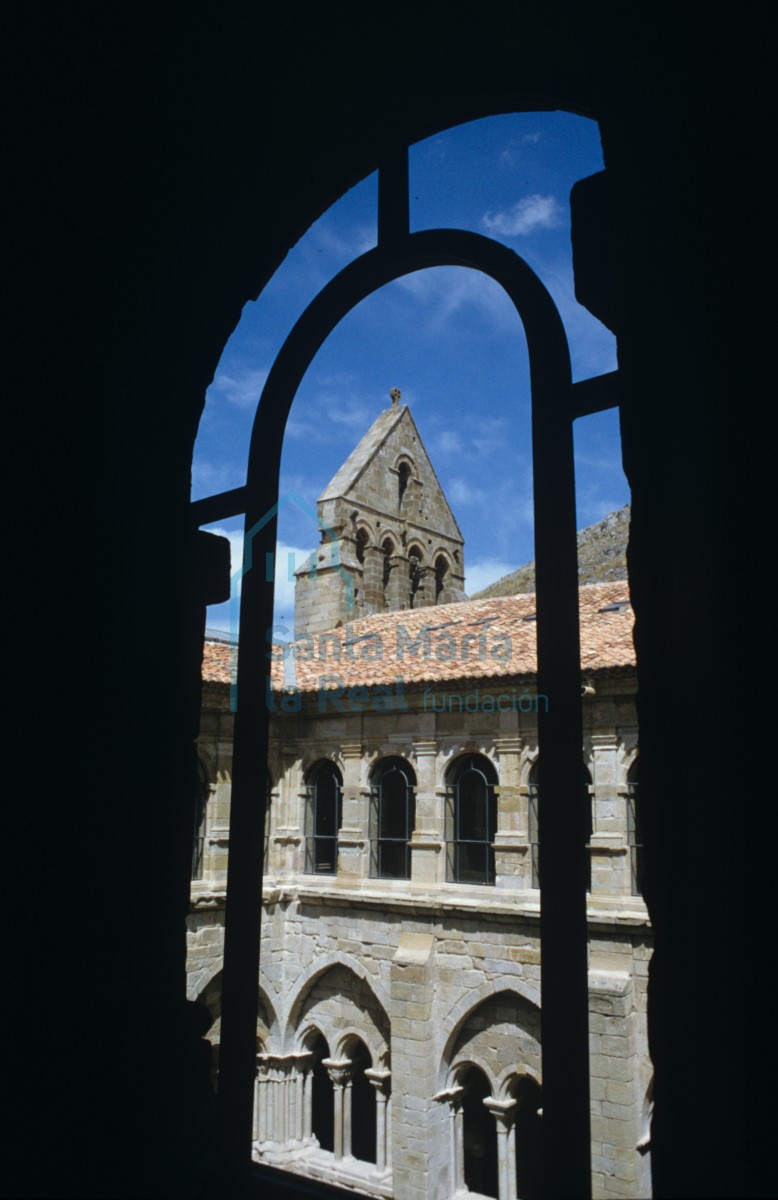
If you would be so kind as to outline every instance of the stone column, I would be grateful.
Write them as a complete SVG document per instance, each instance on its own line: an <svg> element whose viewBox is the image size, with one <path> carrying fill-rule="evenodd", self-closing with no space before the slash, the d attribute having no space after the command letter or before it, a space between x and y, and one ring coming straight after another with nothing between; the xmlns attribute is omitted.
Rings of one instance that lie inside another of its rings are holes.
<svg viewBox="0 0 778 1200"><path fill-rule="evenodd" d="M280 1056L264 1054L257 1055L258 1074L256 1146L266 1161L282 1163L302 1144L306 1134L306 1111L305 1080L309 1078L313 1060L313 1054L305 1053ZM310 1127L310 1083L308 1090L307 1120Z"/></svg>
<svg viewBox="0 0 778 1200"><path fill-rule="evenodd" d="M434 607L435 603L436 579L434 566L429 565L420 568L420 582L414 598L414 608Z"/></svg>
<svg viewBox="0 0 778 1200"><path fill-rule="evenodd" d="M497 829L494 841L496 887L506 889L528 888L530 884L527 874L529 858L527 802L520 787L520 772L522 741L518 733L505 733L495 739L495 747L498 753L500 783L495 789L497 800ZM501 714L510 717L515 714Z"/></svg>
<svg viewBox="0 0 778 1200"><path fill-rule="evenodd" d="M408 609L409 605L409 562L407 557L403 555L394 555L389 558L390 575L385 589L386 607L393 611Z"/></svg>
<svg viewBox="0 0 778 1200"><path fill-rule="evenodd" d="M383 581L384 555L379 546L365 547L363 569L363 610L366 614L384 611L384 592Z"/></svg>
<svg viewBox="0 0 778 1200"><path fill-rule="evenodd" d="M350 1107L347 1115L345 1111L345 1100L350 1098L350 1091L352 1064L350 1060L341 1060L323 1059L322 1063L326 1068L333 1084L334 1098L334 1156L337 1161L351 1153L351 1120ZM348 1086L348 1096L345 1094ZM348 1138L348 1146L345 1145Z"/></svg>
<svg viewBox="0 0 778 1200"><path fill-rule="evenodd" d="M311 1121L306 1101L313 1062L313 1055L307 1052L295 1055L294 1088L294 1126L291 1137L302 1144L306 1136L306 1121Z"/></svg>
<svg viewBox="0 0 778 1200"><path fill-rule="evenodd" d="M265 1055L257 1055L256 1059L257 1067L256 1092L255 1129L254 1137L258 1147L269 1140L268 1121L268 1107L269 1091L268 1066Z"/></svg>
<svg viewBox="0 0 778 1200"><path fill-rule="evenodd" d="M592 813L593 831L591 841L591 867L592 893L611 895L630 894L629 861L627 836L625 799L620 795L618 772L619 768L618 759L619 741L614 733L592 735L593 764Z"/></svg>
<svg viewBox="0 0 778 1200"><path fill-rule="evenodd" d="M437 1102L447 1101L449 1113L449 1136L450 1144L449 1167L450 1178L449 1183L449 1190L453 1193L465 1188L463 1110L462 1106L465 1090L461 1085L455 1085L438 1093L433 1097Z"/></svg>
<svg viewBox="0 0 778 1200"><path fill-rule="evenodd" d="M308 1069L305 1073L304 1078L303 1113L303 1138L304 1142L311 1142L313 1138L312 1121L312 1086L313 1076L312 1069Z"/></svg>
<svg viewBox="0 0 778 1200"><path fill-rule="evenodd" d="M417 784L415 794L415 826L411 838L411 877L413 881L426 884L435 884L443 881L445 868L443 796L438 794L436 786L436 771L438 744L434 739L415 741L413 745L417 764Z"/></svg>
<svg viewBox="0 0 778 1200"><path fill-rule="evenodd" d="M279 1147L286 1141L285 1102L284 1086L285 1080L283 1070L275 1059L271 1071L272 1090L273 1100L272 1110L273 1118L273 1141Z"/></svg>
<svg viewBox="0 0 778 1200"><path fill-rule="evenodd" d="M367 876L369 864L368 845L368 809L367 798L360 786L361 763L363 750L361 743L347 743L342 745L341 750L344 765L341 827L338 836L338 860L337 873L339 878L355 880Z"/></svg>
<svg viewBox="0 0 778 1200"><path fill-rule="evenodd" d="M491 1112L495 1119L497 1127L498 1171L498 1200L516 1200L516 1180L515 1139L511 1139L517 1105L516 1099L499 1100L487 1098L483 1102L485 1107ZM511 1142L514 1148L514 1154L511 1154Z"/></svg>
<svg viewBox="0 0 778 1200"><path fill-rule="evenodd" d="M304 831L306 790L300 786L300 773L298 765L299 748L295 743L285 742L280 747L281 760L284 766L277 812L275 816L271 846L270 862L279 874L302 872L304 868L304 850L303 839Z"/></svg>
<svg viewBox="0 0 778 1200"><path fill-rule="evenodd" d="M387 1113L389 1097L387 1093L388 1086L391 1075L390 1070L371 1069L365 1070L365 1076L376 1090L376 1166L379 1173L387 1168Z"/></svg>

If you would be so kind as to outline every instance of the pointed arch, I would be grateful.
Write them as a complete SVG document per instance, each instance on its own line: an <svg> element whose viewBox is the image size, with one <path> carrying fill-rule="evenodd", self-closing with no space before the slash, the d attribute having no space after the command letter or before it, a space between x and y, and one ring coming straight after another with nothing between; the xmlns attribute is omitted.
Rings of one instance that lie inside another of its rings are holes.
<svg viewBox="0 0 778 1200"><path fill-rule="evenodd" d="M540 1021L540 988L527 980L513 979L503 981L487 981L478 988L466 993L452 1009L442 1026L440 1048L438 1083L439 1090L447 1086L451 1071L456 1064L457 1046L462 1032L469 1019L486 1003L506 994L527 1008L534 1021ZM462 1061L472 1056L472 1049L462 1055Z"/></svg>
<svg viewBox="0 0 778 1200"><path fill-rule="evenodd" d="M318 958L298 975L289 991L290 998L283 1040L287 1053L301 1041L298 1026L304 1004L318 980L331 969L342 968L350 973L370 996L374 1010L375 1035L370 1038L370 1046L375 1062L386 1058L389 1051L389 1036L390 1024L388 1016L389 1007L388 998L376 981L356 959L351 956L332 952ZM353 1032L364 1038L367 1032L364 1027L354 1024ZM349 1028L341 1021L337 1032L345 1032Z"/></svg>

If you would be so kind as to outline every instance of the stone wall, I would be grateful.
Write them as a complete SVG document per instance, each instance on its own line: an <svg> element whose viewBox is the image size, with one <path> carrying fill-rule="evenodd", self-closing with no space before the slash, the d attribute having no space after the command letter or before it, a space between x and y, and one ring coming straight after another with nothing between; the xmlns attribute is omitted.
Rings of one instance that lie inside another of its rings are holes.
<svg viewBox="0 0 778 1200"><path fill-rule="evenodd" d="M256 1157L377 1196L443 1200L463 1185L467 1124L461 1081L471 1065L484 1074L492 1096L484 1103L497 1125L501 1200L513 1200L515 1185L517 1089L522 1078L541 1088L539 894L532 886L528 820L529 774L537 756L536 713L437 713L426 710L423 695L408 693L408 712L336 714L311 708L274 717L267 863L264 887L256 1135ZM592 889L589 900L592 1141L594 1196L649 1196L648 1157L636 1148L645 1135L651 1070L647 1052L645 1005L651 935L642 898L630 894L626 815L626 776L637 752L633 677L624 674L598 679L595 697L586 702L583 758L593 782ZM204 880L194 884L189 929L190 996L206 1000L213 1016L223 935L224 823L229 771L229 717L226 694L213 689L201 739L202 758L217 774ZM494 886L465 885L446 879L445 810L449 769L462 754L483 754L498 773ZM374 766L388 755L406 757L417 778L410 880L370 877L370 794ZM306 773L322 757L336 762L343 778L343 808L337 875L305 874ZM370 1053L379 1127L375 1163L349 1156L352 1087L350 1056L357 1036ZM326 1066L340 1123L334 1152L320 1149L313 1120L311 1039L318 1031L330 1048Z"/></svg>

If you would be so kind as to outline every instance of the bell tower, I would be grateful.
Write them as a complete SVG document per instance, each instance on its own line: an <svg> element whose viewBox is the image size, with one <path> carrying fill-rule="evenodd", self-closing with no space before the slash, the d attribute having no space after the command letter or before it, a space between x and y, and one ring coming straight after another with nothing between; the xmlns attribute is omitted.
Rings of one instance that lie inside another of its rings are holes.
<svg viewBox="0 0 778 1200"><path fill-rule="evenodd" d="M407 405L403 405L398 387L390 391L391 406L382 411L317 501L317 517L322 539L316 550L296 572L295 597L295 635L320 633L369 614L444 604L464 600L464 541Z"/></svg>

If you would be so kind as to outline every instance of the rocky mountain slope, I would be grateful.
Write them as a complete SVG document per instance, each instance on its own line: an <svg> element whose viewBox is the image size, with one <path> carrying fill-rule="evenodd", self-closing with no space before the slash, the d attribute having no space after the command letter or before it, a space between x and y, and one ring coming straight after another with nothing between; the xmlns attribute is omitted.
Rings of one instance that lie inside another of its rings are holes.
<svg viewBox="0 0 778 1200"><path fill-rule="evenodd" d="M626 554L630 517L630 505L607 515L603 520L578 533L579 582L583 585L587 584L623 580L627 578ZM535 591L534 562L530 562L505 576L469 599L484 599Z"/></svg>

